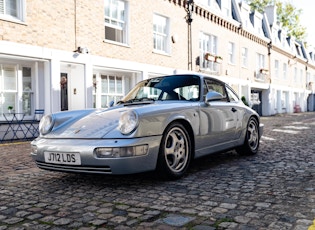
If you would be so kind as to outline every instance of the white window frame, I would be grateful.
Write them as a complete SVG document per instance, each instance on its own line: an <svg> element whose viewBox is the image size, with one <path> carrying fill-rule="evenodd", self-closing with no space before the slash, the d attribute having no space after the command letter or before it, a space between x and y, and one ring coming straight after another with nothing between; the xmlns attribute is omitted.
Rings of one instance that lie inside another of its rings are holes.
<svg viewBox="0 0 315 230"><path fill-rule="evenodd" d="M94 74L93 75L93 89L94 107L97 108L105 108L109 107L110 102L112 101L115 103L122 99L125 93L125 77L121 75L104 73L99 72ZM114 78L114 91L110 91L111 85L110 78ZM121 84L121 90L119 91L117 86L118 84L118 78L120 78ZM103 104L102 98L105 97L106 99L106 104ZM106 88L106 92L101 91L103 90L102 86ZM102 81L102 77L106 77L104 81Z"/></svg>
<svg viewBox="0 0 315 230"><path fill-rule="evenodd" d="M217 36L214 35L201 32L200 31L199 40L200 60L200 67L203 69L210 69L210 71L218 72L218 65L213 61L209 61L205 60L205 54L208 53L214 56L218 55L217 54L218 44L218 40Z"/></svg>
<svg viewBox="0 0 315 230"><path fill-rule="evenodd" d="M275 60L274 63L274 70L275 78L279 78L279 60Z"/></svg>
<svg viewBox="0 0 315 230"><path fill-rule="evenodd" d="M110 42L122 44L128 44L128 5L127 1L121 0L104 0L104 11L105 41ZM107 34L106 36L106 32L112 36L114 38L110 38Z"/></svg>
<svg viewBox="0 0 315 230"><path fill-rule="evenodd" d="M0 19L11 21L20 22L24 22L25 20L26 11L25 4L25 0L0 0ZM9 8L9 3L15 3L15 8Z"/></svg>
<svg viewBox="0 0 315 230"><path fill-rule="evenodd" d="M229 42L228 45L228 58L229 56L228 60L230 64L235 64L235 43L231 42Z"/></svg>
<svg viewBox="0 0 315 230"><path fill-rule="evenodd" d="M258 73L261 69L265 69L265 55L261 54L262 53L257 53L257 57L256 64Z"/></svg>
<svg viewBox="0 0 315 230"><path fill-rule="evenodd" d="M34 82L32 70L31 66L22 65L14 64L0 64L0 104L3 106L0 106L0 116L2 121L4 119L1 115L8 112L8 106L12 106L14 111L18 113L25 113L26 118L31 116L34 110ZM23 68L30 68L30 75L26 76L23 76ZM6 97L6 95L11 95L13 99L11 102L7 100L11 97ZM29 77L28 81L26 82L24 77ZM7 78L7 81L4 79Z"/></svg>
<svg viewBox="0 0 315 230"><path fill-rule="evenodd" d="M288 65L285 63L283 63L283 72L282 70L283 74L283 78L284 80L287 79L287 75Z"/></svg>
<svg viewBox="0 0 315 230"><path fill-rule="evenodd" d="M297 67L294 67L294 82L297 82L298 78L298 71Z"/></svg>
<svg viewBox="0 0 315 230"><path fill-rule="evenodd" d="M221 10L223 14L224 15L230 18L232 17L231 1L229 0L227 1L221 1Z"/></svg>
<svg viewBox="0 0 315 230"><path fill-rule="evenodd" d="M244 67L248 67L248 48L244 47L242 47L242 66Z"/></svg>
<svg viewBox="0 0 315 230"><path fill-rule="evenodd" d="M169 18L166 17L158 14L153 14L153 50L156 52L160 53L169 54L170 52L170 38L169 40L170 33Z"/></svg>

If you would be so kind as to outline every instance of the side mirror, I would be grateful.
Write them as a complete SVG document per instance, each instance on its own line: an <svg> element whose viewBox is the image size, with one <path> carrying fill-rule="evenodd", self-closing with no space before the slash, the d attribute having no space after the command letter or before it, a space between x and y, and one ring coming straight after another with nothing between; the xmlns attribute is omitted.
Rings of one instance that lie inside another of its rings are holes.
<svg viewBox="0 0 315 230"><path fill-rule="evenodd" d="M207 93L205 98L205 102L208 103L212 101L218 101L223 99L224 97L223 95L215 91L212 91Z"/></svg>
<svg viewBox="0 0 315 230"><path fill-rule="evenodd" d="M110 107L112 107L114 105L114 101L110 101L109 106Z"/></svg>

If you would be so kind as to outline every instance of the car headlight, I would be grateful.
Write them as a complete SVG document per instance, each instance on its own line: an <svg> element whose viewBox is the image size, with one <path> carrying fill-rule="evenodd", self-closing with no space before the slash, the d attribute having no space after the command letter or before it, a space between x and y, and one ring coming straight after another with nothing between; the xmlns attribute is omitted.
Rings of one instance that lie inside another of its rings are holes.
<svg viewBox="0 0 315 230"><path fill-rule="evenodd" d="M126 135L131 133L137 128L138 124L138 115L135 111L131 110L132 111L127 111L121 114L119 121L119 129L122 134Z"/></svg>
<svg viewBox="0 0 315 230"><path fill-rule="evenodd" d="M39 126L39 130L42 135L44 135L50 132L52 128L54 123L53 120L52 116L50 115L45 115L45 117L44 115L40 121Z"/></svg>

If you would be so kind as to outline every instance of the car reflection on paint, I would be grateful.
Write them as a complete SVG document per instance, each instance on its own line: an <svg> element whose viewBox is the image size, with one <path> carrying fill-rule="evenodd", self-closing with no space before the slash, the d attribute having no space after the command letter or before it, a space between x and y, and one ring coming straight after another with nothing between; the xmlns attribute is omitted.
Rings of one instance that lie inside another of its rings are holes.
<svg viewBox="0 0 315 230"><path fill-rule="evenodd" d="M67 172L110 174L127 174L151 171L156 171L160 177L171 179L178 179L184 175L193 159L213 153L231 149L235 149L240 154L254 154L258 152L259 146L259 141L263 131L263 127L258 114L243 103L232 89L225 83L217 79L207 76L191 74L184 74L151 78L140 82L120 101L111 107L104 109L91 109L61 112L44 116L40 122L40 136L31 143L32 149L31 155L39 168L43 169Z"/></svg>

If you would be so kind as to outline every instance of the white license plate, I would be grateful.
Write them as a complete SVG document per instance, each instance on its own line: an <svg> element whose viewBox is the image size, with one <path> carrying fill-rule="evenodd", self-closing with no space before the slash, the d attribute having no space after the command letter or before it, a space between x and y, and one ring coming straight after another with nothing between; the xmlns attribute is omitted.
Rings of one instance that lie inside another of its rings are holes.
<svg viewBox="0 0 315 230"><path fill-rule="evenodd" d="M71 153L53 152L44 152L45 162L48 163L58 164L77 165L81 165L81 161L80 154L78 153Z"/></svg>

